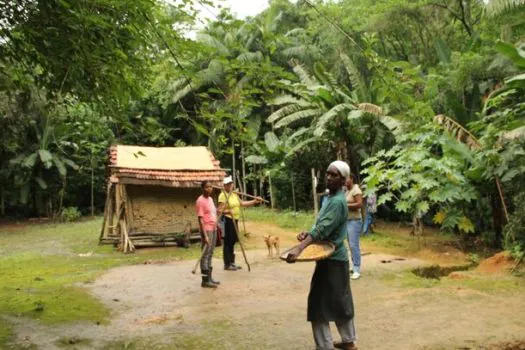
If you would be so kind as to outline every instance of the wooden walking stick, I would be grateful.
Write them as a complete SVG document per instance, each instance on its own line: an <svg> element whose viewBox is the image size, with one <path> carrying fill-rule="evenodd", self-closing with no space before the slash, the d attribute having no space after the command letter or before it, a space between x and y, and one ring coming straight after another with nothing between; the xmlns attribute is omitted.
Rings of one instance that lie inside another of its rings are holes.
<svg viewBox="0 0 525 350"><path fill-rule="evenodd" d="M200 258L196 261L195 265L191 272L193 273L191 274L196 274L196 271L201 261L204 256L206 249L208 245L208 244L205 243L203 246Z"/></svg>
<svg viewBox="0 0 525 350"><path fill-rule="evenodd" d="M234 218L233 220L232 218L234 225L234 229L235 229L239 244L239 245L241 248L242 253L249 272L251 272L251 268L246 255L242 242L239 236L239 232L237 223Z"/></svg>

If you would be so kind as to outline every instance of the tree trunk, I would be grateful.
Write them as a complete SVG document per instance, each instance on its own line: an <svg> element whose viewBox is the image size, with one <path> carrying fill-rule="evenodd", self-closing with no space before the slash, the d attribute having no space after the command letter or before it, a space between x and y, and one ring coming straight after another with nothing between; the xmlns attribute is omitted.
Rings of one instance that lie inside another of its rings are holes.
<svg viewBox="0 0 525 350"><path fill-rule="evenodd" d="M253 177L254 181L253 186L254 196L258 196L257 175L256 177L257 172L257 168L255 163L253 166Z"/></svg>
<svg viewBox="0 0 525 350"><path fill-rule="evenodd" d="M296 208L295 191L294 180L293 173L290 174L291 178L292 191L293 209L294 213L296 213Z"/></svg>
<svg viewBox="0 0 525 350"><path fill-rule="evenodd" d="M272 182L271 177L271 172L268 173L269 183L269 191L270 197L271 209L273 210L275 207L275 202L273 194Z"/></svg>
<svg viewBox="0 0 525 350"><path fill-rule="evenodd" d="M91 216L94 216L94 168L92 164L91 169L91 206Z"/></svg>

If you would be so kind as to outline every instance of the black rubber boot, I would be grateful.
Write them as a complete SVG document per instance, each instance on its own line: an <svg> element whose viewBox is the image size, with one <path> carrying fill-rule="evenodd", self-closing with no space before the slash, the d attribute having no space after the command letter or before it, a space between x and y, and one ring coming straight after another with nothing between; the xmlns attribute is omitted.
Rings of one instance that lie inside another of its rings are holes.
<svg viewBox="0 0 525 350"><path fill-rule="evenodd" d="M209 274L210 282L216 285L220 285L220 281L217 281L213 279L213 267L210 267L209 270Z"/></svg>
<svg viewBox="0 0 525 350"><path fill-rule="evenodd" d="M210 280L210 278L209 271L201 271L202 277L201 287L206 288L217 288L217 285L212 283Z"/></svg>

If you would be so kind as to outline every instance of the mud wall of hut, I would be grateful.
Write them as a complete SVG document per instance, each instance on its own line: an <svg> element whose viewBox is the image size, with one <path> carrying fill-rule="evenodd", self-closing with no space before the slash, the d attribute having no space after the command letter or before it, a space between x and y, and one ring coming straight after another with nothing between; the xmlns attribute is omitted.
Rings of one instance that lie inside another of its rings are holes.
<svg viewBox="0 0 525 350"><path fill-rule="evenodd" d="M195 211L195 201L201 193L200 188L176 188L157 186L131 185L126 185L128 196L131 200L133 216L133 226L131 229L133 233L164 234L183 232L187 224L190 223L192 228L198 228L198 223Z"/></svg>

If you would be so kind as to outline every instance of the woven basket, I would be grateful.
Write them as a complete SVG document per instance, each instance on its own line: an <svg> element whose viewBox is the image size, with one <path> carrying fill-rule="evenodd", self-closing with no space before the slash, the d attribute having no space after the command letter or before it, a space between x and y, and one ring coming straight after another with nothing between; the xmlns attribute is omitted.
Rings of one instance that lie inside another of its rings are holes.
<svg viewBox="0 0 525 350"><path fill-rule="evenodd" d="M320 242L316 242L311 244L305 248L297 258L296 261L299 262L315 261L324 259L330 256L335 250L335 246L332 242L322 241ZM289 252L297 246L295 246L281 254L280 259L286 260Z"/></svg>

